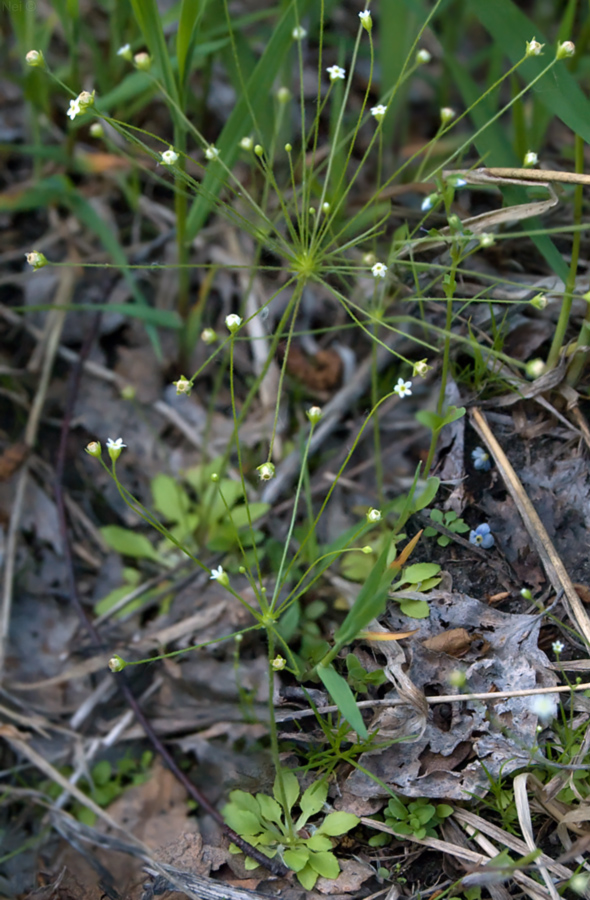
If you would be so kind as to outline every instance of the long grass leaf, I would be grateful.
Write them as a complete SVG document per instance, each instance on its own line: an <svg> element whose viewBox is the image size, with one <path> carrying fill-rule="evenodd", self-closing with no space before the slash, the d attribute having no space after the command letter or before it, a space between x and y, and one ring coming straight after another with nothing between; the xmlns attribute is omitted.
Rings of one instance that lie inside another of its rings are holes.
<svg viewBox="0 0 590 900"><path fill-rule="evenodd" d="M266 104L274 81L293 42L292 31L296 24L294 1L288 6L273 32L259 61L246 86L246 93L254 107ZM227 167L231 168L237 157L240 139L249 134L254 126L246 97L241 95L219 138L215 143ZM223 185L226 177L220 167L214 166L207 170L198 196L192 206L187 219L186 238L188 242L192 241L206 220ZM297 4L300 19L310 4L310 0L300 0Z"/></svg>
<svg viewBox="0 0 590 900"><path fill-rule="evenodd" d="M345 679L337 673L331 663L328 667L320 665L317 668L317 673L342 715L361 738L368 739L368 733L351 689Z"/></svg>
<svg viewBox="0 0 590 900"><path fill-rule="evenodd" d="M486 165L503 166L519 166L523 161L518 159L499 121L491 123L476 139L475 144ZM460 90L466 107L473 106L480 98L480 90L462 65L450 56L446 62L456 83ZM563 280L567 279L568 269L561 255L548 235L535 235L531 238L553 271ZM470 115L477 129L481 128L492 118L496 111L492 109L489 98L484 98L471 110ZM529 200L525 188L516 186L502 186L502 192L508 206L523 204ZM542 225L537 218L529 219L530 229L542 229Z"/></svg>
<svg viewBox="0 0 590 900"><path fill-rule="evenodd" d="M334 636L336 646L341 647L348 643L378 615L383 611L387 598L389 585L395 574L395 570L386 571L390 542L386 541L383 549L352 607Z"/></svg>

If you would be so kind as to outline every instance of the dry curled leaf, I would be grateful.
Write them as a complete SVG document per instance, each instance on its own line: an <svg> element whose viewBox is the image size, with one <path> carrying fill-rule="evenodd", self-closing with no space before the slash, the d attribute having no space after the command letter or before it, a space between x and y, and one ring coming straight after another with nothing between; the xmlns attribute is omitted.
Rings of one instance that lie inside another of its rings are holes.
<svg viewBox="0 0 590 900"><path fill-rule="evenodd" d="M430 650L437 652L443 652L451 656L458 658L465 655L471 645L473 639L464 628L448 629L422 642L423 646Z"/></svg>
<svg viewBox="0 0 590 900"><path fill-rule="evenodd" d="M28 456L30 449L26 443L22 442L18 442L8 447L0 456L0 481L7 481L21 466Z"/></svg>

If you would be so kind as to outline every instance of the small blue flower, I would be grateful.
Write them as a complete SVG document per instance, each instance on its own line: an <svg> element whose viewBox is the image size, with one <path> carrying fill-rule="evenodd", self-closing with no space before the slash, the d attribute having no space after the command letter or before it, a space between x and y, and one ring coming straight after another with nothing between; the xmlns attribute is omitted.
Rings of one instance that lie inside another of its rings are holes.
<svg viewBox="0 0 590 900"><path fill-rule="evenodd" d="M476 447L472 452L471 456L474 462L474 468L478 470L488 471L491 467L491 464L489 454L481 447Z"/></svg>
<svg viewBox="0 0 590 900"><path fill-rule="evenodd" d="M491 534L490 527L487 523L483 523L470 532L469 542L475 545L480 546L484 549L489 549L494 545L495 541L493 535Z"/></svg>

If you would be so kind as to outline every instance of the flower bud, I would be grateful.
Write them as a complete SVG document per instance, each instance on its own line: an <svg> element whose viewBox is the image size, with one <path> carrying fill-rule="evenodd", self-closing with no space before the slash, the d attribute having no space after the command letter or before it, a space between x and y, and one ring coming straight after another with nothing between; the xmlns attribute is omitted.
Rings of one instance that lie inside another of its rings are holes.
<svg viewBox="0 0 590 900"><path fill-rule="evenodd" d="M98 122L93 122L90 126L89 132L92 137L96 139L100 139L104 137L104 129L102 123Z"/></svg>
<svg viewBox="0 0 590 900"><path fill-rule="evenodd" d="M416 63L420 65L427 64L431 61L432 57L429 51L425 49L419 49L416 55Z"/></svg>
<svg viewBox="0 0 590 900"><path fill-rule="evenodd" d="M231 314L226 317L225 322L226 326L231 334L235 333L240 326L242 322L242 318L235 314Z"/></svg>
<svg viewBox="0 0 590 900"><path fill-rule="evenodd" d="M133 57L136 68L142 71L146 72L150 70L152 63L151 57L148 53L144 52L139 52Z"/></svg>
<svg viewBox="0 0 590 900"><path fill-rule="evenodd" d="M263 156L264 152L264 148L260 144L256 144L254 147L254 153L260 158Z"/></svg>
<svg viewBox="0 0 590 900"><path fill-rule="evenodd" d="M288 88L283 86L283 87L279 88L276 95L279 103L283 105L287 103L291 97L291 93Z"/></svg>
<svg viewBox="0 0 590 900"><path fill-rule="evenodd" d="M292 32L292 36L293 40L300 41L307 35L307 31L300 25L298 25L293 28Z"/></svg>
<svg viewBox="0 0 590 900"><path fill-rule="evenodd" d="M246 151L252 151L254 144L252 137L248 136L244 136L239 143L240 148Z"/></svg>
<svg viewBox="0 0 590 900"><path fill-rule="evenodd" d="M537 309L542 310L546 308L549 302L547 297L544 293L539 293L528 302Z"/></svg>
<svg viewBox="0 0 590 900"><path fill-rule="evenodd" d="M28 264L35 270L36 270L45 266L48 264L46 257L40 252L33 251L25 254Z"/></svg>
<svg viewBox="0 0 590 900"><path fill-rule="evenodd" d="M32 50L27 53L25 58L27 65L31 67L46 68L45 60L42 51Z"/></svg>
<svg viewBox="0 0 590 900"><path fill-rule="evenodd" d="M456 115L456 113L454 109L450 107L443 107L440 111L440 117L442 125L446 125L454 119Z"/></svg>
<svg viewBox="0 0 590 900"><path fill-rule="evenodd" d="M201 334L201 338L205 344L210 345L215 343L218 339L217 334L214 329L210 328L205 328Z"/></svg>
<svg viewBox="0 0 590 900"><path fill-rule="evenodd" d="M280 671L284 669L286 665L286 661L281 655L277 655L271 662L272 669L275 671Z"/></svg>
<svg viewBox="0 0 590 900"><path fill-rule="evenodd" d="M119 656L115 654L114 656L109 659L108 666L112 673L116 673L122 671L128 663Z"/></svg>
<svg viewBox="0 0 590 900"><path fill-rule="evenodd" d="M367 521L372 524L375 524L381 521L382 517L382 514L380 510L375 508L370 508L366 514Z"/></svg>
<svg viewBox="0 0 590 900"><path fill-rule="evenodd" d="M322 410L319 406L314 406L309 408L307 412L307 416L309 420L312 425L316 425L320 421L322 414Z"/></svg>
<svg viewBox="0 0 590 900"><path fill-rule="evenodd" d="M538 164L538 156L534 151L529 151L524 155L523 166L526 168L532 167Z"/></svg>
<svg viewBox="0 0 590 900"><path fill-rule="evenodd" d="M85 451L90 455L95 458L100 458L101 456L102 450L100 442L92 441L86 446Z"/></svg>
<svg viewBox="0 0 590 900"><path fill-rule="evenodd" d="M274 464L270 462L266 462L257 467L256 471L258 472L259 476L262 481L268 481L272 479L275 475L275 468Z"/></svg>
<svg viewBox="0 0 590 900"><path fill-rule="evenodd" d="M556 55L557 59L562 59L566 58L573 57L575 53L575 46L573 42L569 41L564 41L558 45Z"/></svg>

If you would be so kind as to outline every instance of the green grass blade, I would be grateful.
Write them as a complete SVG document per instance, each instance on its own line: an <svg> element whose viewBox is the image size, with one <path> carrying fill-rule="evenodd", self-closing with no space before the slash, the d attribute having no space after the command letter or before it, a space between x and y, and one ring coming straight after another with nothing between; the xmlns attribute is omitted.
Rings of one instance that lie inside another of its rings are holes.
<svg viewBox="0 0 590 900"><path fill-rule="evenodd" d="M293 42L291 33L297 22L295 15L295 3L291 2L288 6L273 32L259 61L246 86L247 93L254 107L262 103L266 104L274 81ZM226 165L231 169L238 155L240 139L249 133L256 124L252 122L246 97L241 96L230 116L219 138L215 143ZM224 183L226 177L220 167L213 166L207 170L198 196L192 206L187 219L186 238L188 242L192 241L205 222ZM310 0L298 0L299 20L310 4Z"/></svg>
<svg viewBox="0 0 590 900"><path fill-rule="evenodd" d="M331 664L327 667L320 664L317 668L317 673L342 715L359 736L365 740L368 740L368 733L350 686L342 676L338 674Z"/></svg>
<svg viewBox="0 0 590 900"><path fill-rule="evenodd" d="M161 23L161 19L156 0L130 0L136 18L149 49L152 58L159 68L163 83L168 94L177 105L178 103L178 91L169 53Z"/></svg>
<svg viewBox="0 0 590 900"><path fill-rule="evenodd" d="M513 64L521 59L525 51L526 42L535 37L542 43L546 43L543 57L529 57L518 71L525 82L533 79L547 64L555 52L555 48L548 44L540 31L511 0L495 0L485 4L478 0L469 0L469 6L472 12L489 32L494 41L498 42ZM586 142L590 144L590 102L568 70L564 62L557 65L538 82L533 89L538 98L548 109Z"/></svg>
<svg viewBox="0 0 590 900"><path fill-rule="evenodd" d="M494 122L477 137L475 143L478 151L486 165L501 166L520 166L523 161L518 159L499 121ZM480 90L463 66L450 56L445 60L454 79L461 92L466 108L480 100ZM568 268L561 255L548 235L536 235L531 238L553 271L563 280L567 278ZM476 129L482 128L495 115L496 110L492 108L489 98L484 98L469 112ZM529 199L525 188L514 186L502 186L502 191L508 206L526 203ZM537 218L529 219L531 229L544 227Z"/></svg>
<svg viewBox="0 0 590 900"><path fill-rule="evenodd" d="M176 45L179 77L179 83L183 91L187 80L198 35L197 27L207 5L207 0L182 0L178 26Z"/></svg>
<svg viewBox="0 0 590 900"><path fill-rule="evenodd" d="M389 585L395 574L394 570L386 571L387 561L391 541L387 541L378 559L370 573L357 598L334 637L336 647L341 647L348 643L377 616L383 611L387 598Z"/></svg>
<svg viewBox="0 0 590 900"><path fill-rule="evenodd" d="M0 199L0 211L10 211L43 208L56 204L67 206L78 219L82 223L97 236L104 247L110 254L114 262L121 270L139 307L149 308L147 301L139 287L134 276L128 269L128 261L126 256L110 226L97 214L93 208L65 176L53 176L37 183L29 190L8 199L6 195ZM158 358L161 358L161 350L158 335L153 325L146 322L146 330Z"/></svg>

